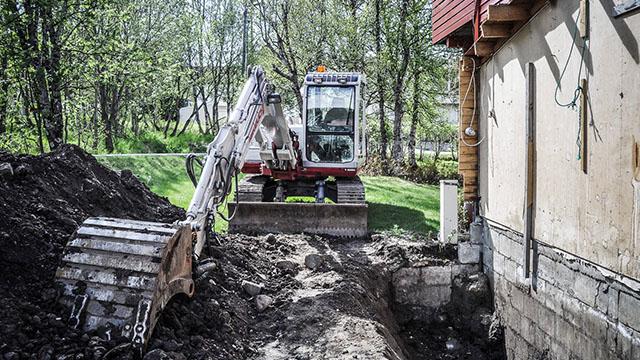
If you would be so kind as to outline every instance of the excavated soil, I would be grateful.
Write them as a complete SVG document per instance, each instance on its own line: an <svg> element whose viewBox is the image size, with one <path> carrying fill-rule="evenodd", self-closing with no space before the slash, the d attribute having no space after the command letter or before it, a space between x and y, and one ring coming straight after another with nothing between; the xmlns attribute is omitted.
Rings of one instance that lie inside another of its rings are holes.
<svg viewBox="0 0 640 360"><path fill-rule="evenodd" d="M196 273L196 293L192 299L178 297L163 311L144 359L481 359L503 359L501 339L494 323L480 322L475 309L490 307L490 296L484 277L461 277L454 281L453 298L458 299L431 319L419 322L398 320L407 312L395 305L390 283L392 274L401 267L449 264L455 257L455 248L441 246L430 239L376 234L367 241L342 241L306 235L224 236L210 246L208 255L215 265ZM80 223L89 216L109 216L167 222L182 218L185 213L152 193L129 172L116 173L105 168L77 147L66 146L55 152L41 156L15 156L0 152L0 163L10 163L14 171L0 176L0 272L0 355L5 359L120 359L135 357L119 337L104 339L96 335L69 328L56 301L54 276L64 245ZM251 291L259 288L260 294Z"/></svg>

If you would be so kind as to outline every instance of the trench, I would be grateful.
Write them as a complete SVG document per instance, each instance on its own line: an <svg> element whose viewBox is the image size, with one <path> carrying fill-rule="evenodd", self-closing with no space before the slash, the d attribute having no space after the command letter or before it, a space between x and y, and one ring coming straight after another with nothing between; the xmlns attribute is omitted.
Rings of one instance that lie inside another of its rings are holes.
<svg viewBox="0 0 640 360"><path fill-rule="evenodd" d="M422 238L417 240L399 236L376 235L368 242L341 242L313 237L280 236L273 242L277 248L280 241L290 245L292 252L287 255L285 260L277 256L270 261L287 261L299 265L283 287L290 291L279 291L279 303L276 313L257 314L255 323L250 326L253 334L251 341L256 353L252 358L263 359L319 359L324 358L405 359L410 360L433 359L504 359L504 342L499 324L492 311L492 301L488 283L478 264L458 264L456 246L443 246L435 241Z"/></svg>

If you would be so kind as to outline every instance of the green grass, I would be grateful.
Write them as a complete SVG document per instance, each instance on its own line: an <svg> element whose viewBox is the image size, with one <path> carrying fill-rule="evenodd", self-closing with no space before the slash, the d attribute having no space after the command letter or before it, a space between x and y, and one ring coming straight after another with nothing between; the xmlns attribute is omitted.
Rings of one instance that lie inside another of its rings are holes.
<svg viewBox="0 0 640 360"><path fill-rule="evenodd" d="M362 179L365 185L367 202L369 206L369 229L375 231L409 231L423 233L437 232L439 225L439 190L437 186L419 184L393 177L375 176L377 177L363 176Z"/></svg>
<svg viewBox="0 0 640 360"><path fill-rule="evenodd" d="M369 206L369 229L373 231L379 231L431 233L437 231L439 220L439 191L437 186L419 184L393 177L372 176L362 176L365 185L367 202ZM186 209L194 192L194 188L184 170L184 159L180 157L130 157L126 158L99 158L100 162L114 169L129 169L154 192L167 198L175 205ZM216 221L216 231L226 231L227 225L222 219Z"/></svg>

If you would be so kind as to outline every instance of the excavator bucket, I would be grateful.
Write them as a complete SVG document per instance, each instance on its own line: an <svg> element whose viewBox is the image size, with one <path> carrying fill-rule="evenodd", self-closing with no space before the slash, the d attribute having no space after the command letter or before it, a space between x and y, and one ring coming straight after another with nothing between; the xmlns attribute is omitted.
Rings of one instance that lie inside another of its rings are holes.
<svg viewBox="0 0 640 360"><path fill-rule="evenodd" d="M152 332L160 312L174 295L181 293L191 297L195 289L192 277L192 230L187 227L175 227L170 224L98 217L87 219L78 230L65 249L61 265L56 272L56 279L61 287L61 302L70 309L70 325L87 330L98 330L111 337L121 335L131 340L133 345L143 351Z"/></svg>
<svg viewBox="0 0 640 360"><path fill-rule="evenodd" d="M229 203L229 214L234 214L229 223L229 232L250 234L263 233L304 233L330 236L344 238L363 238L367 236L367 218L368 208L366 204L344 204L308 203L257 202L241 202L237 204Z"/></svg>

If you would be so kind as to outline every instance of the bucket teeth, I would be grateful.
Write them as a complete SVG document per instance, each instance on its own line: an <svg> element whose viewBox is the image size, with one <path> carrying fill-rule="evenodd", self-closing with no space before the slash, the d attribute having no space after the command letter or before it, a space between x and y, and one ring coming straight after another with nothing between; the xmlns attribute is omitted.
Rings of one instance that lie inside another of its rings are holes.
<svg viewBox="0 0 640 360"><path fill-rule="evenodd" d="M177 228L170 224L97 217L87 219L77 231L74 237L66 246L61 264L56 273L56 280L61 289L60 301L70 309L69 325L87 330L111 331L111 335L121 334L131 340L133 345L143 350L157 320L157 316L173 295L178 293L193 294L193 282L191 275L192 232L187 228Z"/></svg>

